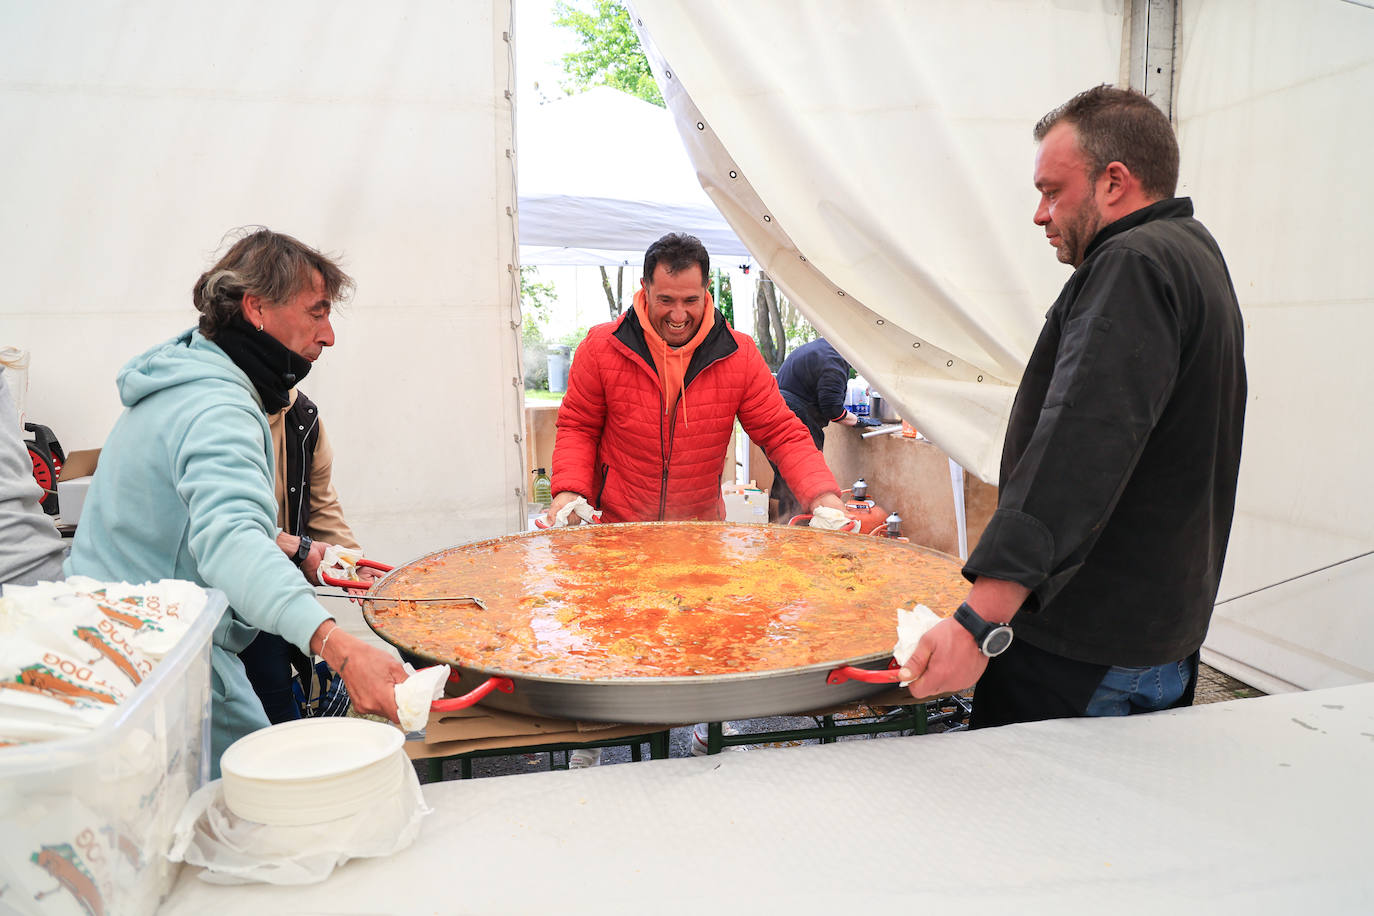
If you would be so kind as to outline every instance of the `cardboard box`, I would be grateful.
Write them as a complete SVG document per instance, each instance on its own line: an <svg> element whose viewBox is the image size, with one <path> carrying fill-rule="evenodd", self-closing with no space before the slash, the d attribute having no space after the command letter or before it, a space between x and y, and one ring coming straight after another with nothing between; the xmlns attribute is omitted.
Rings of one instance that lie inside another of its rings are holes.
<svg viewBox="0 0 1374 916"><path fill-rule="evenodd" d="M59 482L92 476L96 470L101 449L76 450L67 455L58 478Z"/></svg>
<svg viewBox="0 0 1374 916"><path fill-rule="evenodd" d="M77 525L81 516L86 494L97 466L100 449L77 450L66 456L56 486L58 503L59 523L66 525Z"/></svg>
<svg viewBox="0 0 1374 916"><path fill-rule="evenodd" d="M427 759L498 748L552 745L633 737L677 727L673 725L591 723L521 715L477 706L468 709L442 713L432 712L422 740L413 739L406 742L405 749L410 759Z"/></svg>
<svg viewBox="0 0 1374 916"><path fill-rule="evenodd" d="M61 913L141 914L154 912L172 887L181 866L166 859L174 825L188 798L208 777L211 636L227 604L222 592L209 590L207 605L188 631L122 705L96 729L79 737L0 748L0 910L36 914Z"/></svg>

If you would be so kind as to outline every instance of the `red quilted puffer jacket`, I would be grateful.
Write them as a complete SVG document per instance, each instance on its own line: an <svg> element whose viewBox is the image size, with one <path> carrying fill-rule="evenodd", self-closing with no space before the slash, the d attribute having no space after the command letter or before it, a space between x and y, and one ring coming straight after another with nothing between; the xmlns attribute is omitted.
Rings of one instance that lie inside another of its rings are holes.
<svg viewBox="0 0 1374 916"><path fill-rule="evenodd" d="M683 396L667 416L662 409L662 389L637 316L629 309L618 321L594 327L576 351L565 396L558 414L552 478L552 492L574 491L602 510L603 522L700 519L717 521L725 517L720 483L735 418L778 466L804 506L826 492L839 493L839 487L804 425L784 402L769 370L751 338L730 328L718 310L713 327L692 356L684 379Z"/></svg>

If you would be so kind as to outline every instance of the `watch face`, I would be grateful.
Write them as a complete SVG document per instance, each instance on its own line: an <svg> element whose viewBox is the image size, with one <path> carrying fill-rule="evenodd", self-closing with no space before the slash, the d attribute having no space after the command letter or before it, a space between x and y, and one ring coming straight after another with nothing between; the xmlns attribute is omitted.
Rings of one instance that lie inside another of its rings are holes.
<svg viewBox="0 0 1374 916"><path fill-rule="evenodd" d="M984 642L983 649L984 653L990 657L999 655L1009 647L1013 638L1013 632L1010 627L998 626L989 633Z"/></svg>

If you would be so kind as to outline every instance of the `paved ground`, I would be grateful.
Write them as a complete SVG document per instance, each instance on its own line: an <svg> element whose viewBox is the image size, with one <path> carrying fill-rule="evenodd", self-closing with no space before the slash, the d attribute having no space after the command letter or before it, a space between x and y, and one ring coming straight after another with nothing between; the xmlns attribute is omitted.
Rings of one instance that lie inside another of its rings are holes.
<svg viewBox="0 0 1374 916"><path fill-rule="evenodd" d="M1264 696L1263 692L1202 663L1199 669L1199 676L1195 699L1195 704L1209 703Z"/></svg>
<svg viewBox="0 0 1374 916"><path fill-rule="evenodd" d="M498 757L476 759L472 763L474 778L542 771L566 766L566 755L562 752L515 754ZM1206 665L1201 665L1195 702L1199 704L1262 696L1261 692ZM803 715L749 720L735 724L745 733L753 733L808 728L817 724L815 720ZM677 728L670 733L670 757L688 756L690 751L691 728ZM633 762L629 747L603 748L602 766ZM943 709L951 721L932 724L931 731L963 727L963 716L948 703ZM444 763L443 779L459 778L459 765L456 760ZM767 746L782 746L817 743L818 739L807 739L776 742ZM427 781L429 773L428 761L415 764L421 780ZM741 748L727 749L724 753L746 752L751 748L765 745L751 745ZM838 740L873 740L874 736L846 736Z"/></svg>

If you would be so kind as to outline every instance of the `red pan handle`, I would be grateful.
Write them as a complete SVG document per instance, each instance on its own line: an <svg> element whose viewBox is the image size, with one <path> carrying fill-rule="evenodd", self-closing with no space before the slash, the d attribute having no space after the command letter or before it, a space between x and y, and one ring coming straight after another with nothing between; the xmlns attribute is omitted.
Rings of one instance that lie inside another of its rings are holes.
<svg viewBox="0 0 1374 916"><path fill-rule="evenodd" d="M877 684L886 683L899 683L902 679L900 672L900 665L894 660L889 661L889 667L885 670L875 670L859 668L851 666L842 666L831 671L827 676L827 683L835 685L844 683L851 679L864 682Z"/></svg>
<svg viewBox="0 0 1374 916"><path fill-rule="evenodd" d="M321 584L348 589L363 590L371 589L371 582L362 580L340 579L320 573ZM394 567L363 558L355 562L355 566L370 568L385 572L391 572Z"/></svg>
<svg viewBox="0 0 1374 916"><path fill-rule="evenodd" d="M536 529L543 530L551 530L554 526L549 525L545 520L546 515L535 516L534 523ZM595 516L589 521L580 524L600 524L600 516ZM575 526L567 526L570 527L577 527Z"/></svg>
<svg viewBox="0 0 1374 916"><path fill-rule="evenodd" d="M514 688L514 683L510 678L493 676L474 689L463 695L434 701L431 706L431 711L446 712L469 708L477 703L495 689L510 694ZM457 675L450 675L450 680L457 680Z"/></svg>

